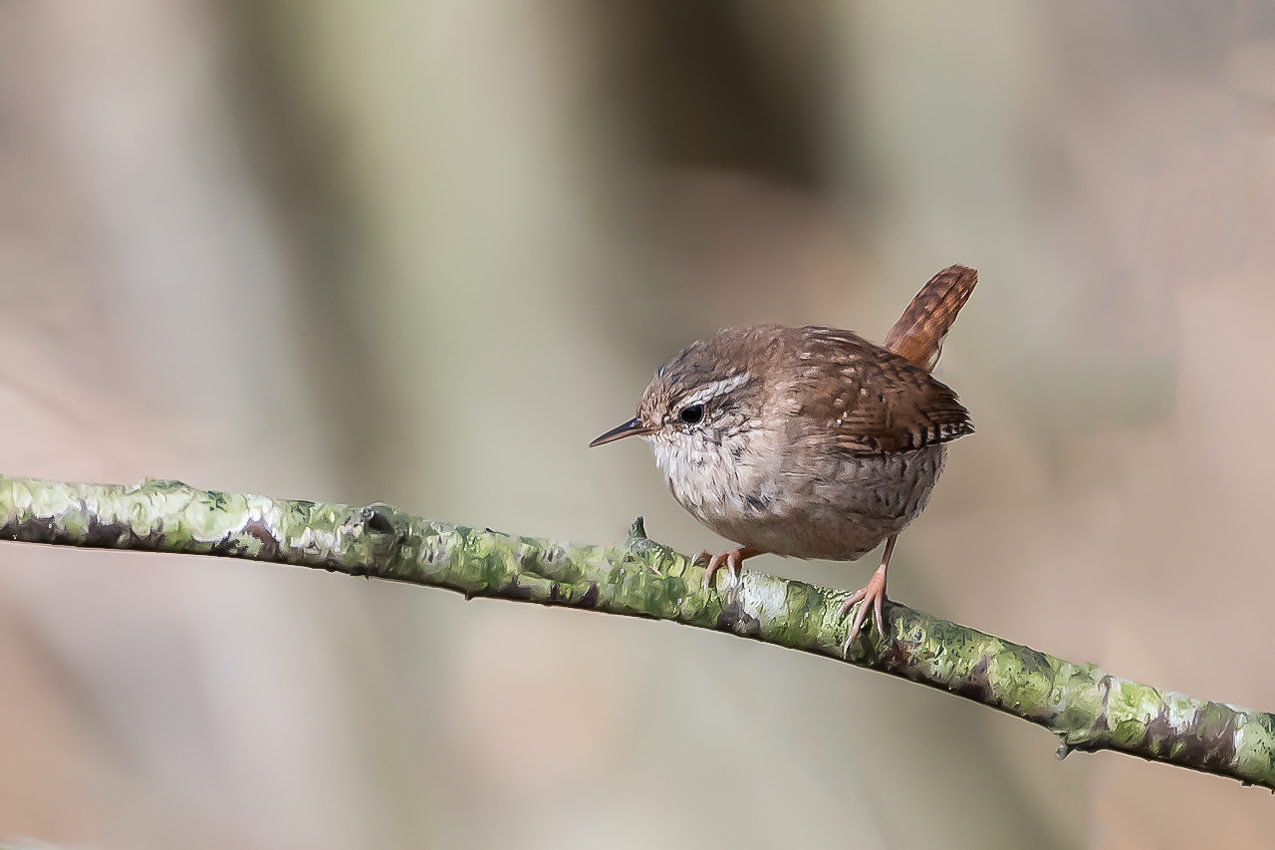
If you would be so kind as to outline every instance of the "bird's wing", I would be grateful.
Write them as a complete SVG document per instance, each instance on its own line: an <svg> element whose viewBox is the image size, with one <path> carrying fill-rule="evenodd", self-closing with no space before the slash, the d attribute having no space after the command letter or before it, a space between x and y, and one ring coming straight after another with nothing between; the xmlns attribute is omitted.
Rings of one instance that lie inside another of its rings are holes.
<svg viewBox="0 0 1275 850"><path fill-rule="evenodd" d="M823 435L834 434L835 445L843 451L864 453L908 451L952 440L973 432L972 422L955 393L924 370L849 331L813 326L801 328L789 355L794 358L792 385L784 393L791 401L790 412L803 417Z"/></svg>

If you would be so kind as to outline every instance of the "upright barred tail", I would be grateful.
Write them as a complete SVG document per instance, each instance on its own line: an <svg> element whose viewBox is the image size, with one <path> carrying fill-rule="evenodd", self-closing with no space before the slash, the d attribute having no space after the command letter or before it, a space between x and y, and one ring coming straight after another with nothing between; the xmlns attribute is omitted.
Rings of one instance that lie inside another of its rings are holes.
<svg viewBox="0 0 1275 850"><path fill-rule="evenodd" d="M977 270L959 265L953 265L937 273L916 295L886 337L883 347L918 367L931 371L938 361L944 339L977 283Z"/></svg>

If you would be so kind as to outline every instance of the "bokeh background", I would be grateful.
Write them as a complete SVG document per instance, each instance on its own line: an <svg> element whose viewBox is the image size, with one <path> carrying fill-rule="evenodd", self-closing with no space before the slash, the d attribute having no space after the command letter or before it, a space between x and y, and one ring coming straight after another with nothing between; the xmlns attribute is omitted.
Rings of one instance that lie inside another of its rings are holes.
<svg viewBox="0 0 1275 850"><path fill-rule="evenodd" d="M882 2L228 0L0 1L0 469L11 475L124 482L166 476L213 488L357 503L379 499L440 519L568 540L616 542L639 513L653 535L687 552L722 544L676 507L639 442L586 451L588 440L629 416L651 371L685 343L731 323L762 320L847 326L879 340L922 282L951 262L979 267L982 281L951 335L938 373L970 407L979 433L956 444L929 511L901 539L890 589L903 602L1070 659L1190 694L1274 710L1271 423L1275 420L1275 4L1269 0ZM1270 793L1109 753L1057 761L1048 733L937 692L803 655L670 625L503 603L270 565L0 545L0 834L97 848L618 847L764 846L1134 848L1265 845L1275 824ZM875 564L758 561L752 566L839 587L859 587Z"/></svg>

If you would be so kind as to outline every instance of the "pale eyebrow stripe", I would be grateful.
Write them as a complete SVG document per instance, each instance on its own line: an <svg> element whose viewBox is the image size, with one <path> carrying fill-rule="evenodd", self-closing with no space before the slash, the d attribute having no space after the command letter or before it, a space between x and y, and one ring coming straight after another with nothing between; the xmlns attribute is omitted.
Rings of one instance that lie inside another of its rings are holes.
<svg viewBox="0 0 1275 850"><path fill-rule="evenodd" d="M750 380L750 375L747 371L733 377L712 382L688 397L683 401L682 408L706 402L710 399L734 390Z"/></svg>

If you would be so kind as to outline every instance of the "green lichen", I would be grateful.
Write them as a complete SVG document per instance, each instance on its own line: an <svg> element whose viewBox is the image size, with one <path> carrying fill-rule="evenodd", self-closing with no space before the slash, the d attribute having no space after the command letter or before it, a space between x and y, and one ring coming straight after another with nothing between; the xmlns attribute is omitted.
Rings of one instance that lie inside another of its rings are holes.
<svg viewBox="0 0 1275 850"><path fill-rule="evenodd" d="M439 587L466 594L669 620L691 626L725 631L839 660L849 619L838 614L845 593L745 570L737 579L721 573L713 588L705 589L705 567L647 537L641 517L633 523L623 546L578 545L433 522L379 503L361 507L200 490L175 481L150 480L131 486L62 483L0 476L0 538L41 543L216 555L282 563ZM1275 716L1167 692L1110 676L1092 664L1076 664L889 602L886 607L887 636L866 628L847 653L849 662L962 695L1052 730L1061 740L1061 751L1111 749L1225 775L1275 790Z"/></svg>

